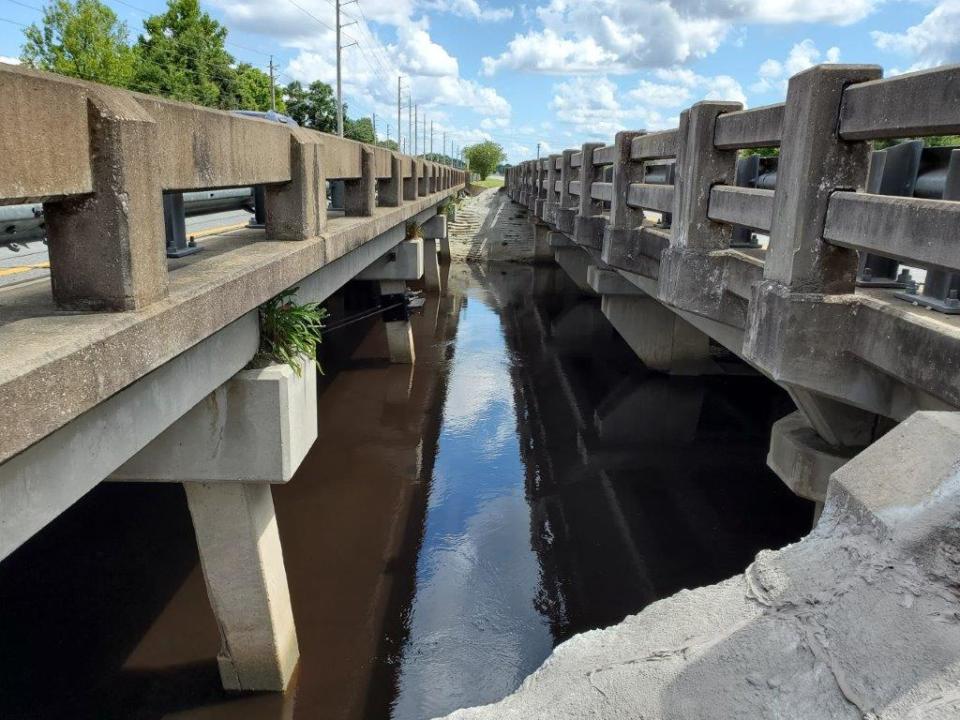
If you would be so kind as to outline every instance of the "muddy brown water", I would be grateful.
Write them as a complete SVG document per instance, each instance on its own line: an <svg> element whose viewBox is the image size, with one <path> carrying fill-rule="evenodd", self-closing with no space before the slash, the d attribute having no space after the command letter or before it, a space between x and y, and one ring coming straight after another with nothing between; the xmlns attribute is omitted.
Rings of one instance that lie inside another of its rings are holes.
<svg viewBox="0 0 960 720"><path fill-rule="evenodd" d="M382 326L369 322L328 338L330 366L319 396L320 438L294 480L273 490L302 656L293 688L286 694L226 695L220 688L215 662L219 639L204 587L182 489L171 485L101 485L0 565L0 718L287 719L427 719L463 706L490 702L513 690L559 643L576 633L612 624L679 589L712 583L743 570L759 549L793 542L809 529L812 507L787 492L764 464L771 422L791 410L788 399L763 378L739 374L676 379L647 372L604 320L597 300L577 296L559 270L512 265L454 266L449 293L429 301L414 323L418 362L413 368L386 365Z"/></svg>

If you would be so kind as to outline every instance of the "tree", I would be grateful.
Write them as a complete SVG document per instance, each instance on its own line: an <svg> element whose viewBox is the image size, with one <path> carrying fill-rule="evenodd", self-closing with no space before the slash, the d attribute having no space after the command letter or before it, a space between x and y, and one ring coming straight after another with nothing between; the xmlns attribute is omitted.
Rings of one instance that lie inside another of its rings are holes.
<svg viewBox="0 0 960 720"><path fill-rule="evenodd" d="M226 29L206 13L201 11L198 0L168 0L167 12L149 17L144 22L145 33L139 36L136 46L137 67L132 86L137 90L203 105L228 109L232 108L237 96L237 78L232 66L234 60L225 48Z"/></svg>
<svg viewBox="0 0 960 720"><path fill-rule="evenodd" d="M45 7L41 25L32 24L24 31L25 39L20 59L28 66L86 80L124 87L128 86L134 71L134 55L128 44L128 34L126 24L119 21L115 13L97 0L77 0L76 4L65 0L58 0Z"/></svg>
<svg viewBox="0 0 960 720"><path fill-rule="evenodd" d="M366 143L374 144L375 140L373 125L371 119L367 117L352 120L344 117L344 136L351 139Z"/></svg>
<svg viewBox="0 0 960 720"><path fill-rule="evenodd" d="M506 159L502 146L491 141L487 141L466 147L463 152L469 164L471 171L479 174L481 180L485 180L496 167Z"/></svg>
<svg viewBox="0 0 960 720"><path fill-rule="evenodd" d="M394 140L390 139L385 139L377 142L376 144L381 147L394 151L399 151L399 147L398 143Z"/></svg>
<svg viewBox="0 0 960 720"><path fill-rule="evenodd" d="M287 112L299 125L317 130L322 132L335 133L337 129L336 120L336 101L332 88L327 84L320 81L312 82L305 90L300 82L295 81L288 84L284 90Z"/></svg>
<svg viewBox="0 0 960 720"><path fill-rule="evenodd" d="M268 74L257 68L241 62L234 70L233 95L231 106L239 109L265 111L270 110L272 106L271 87L271 80ZM275 95L277 112L286 113L287 109L284 101L282 89L277 89Z"/></svg>

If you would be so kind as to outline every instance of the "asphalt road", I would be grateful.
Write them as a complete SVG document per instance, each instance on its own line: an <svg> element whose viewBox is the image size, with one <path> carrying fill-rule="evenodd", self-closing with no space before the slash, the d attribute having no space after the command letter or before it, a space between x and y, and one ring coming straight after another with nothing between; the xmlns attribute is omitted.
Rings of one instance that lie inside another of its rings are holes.
<svg viewBox="0 0 960 720"><path fill-rule="evenodd" d="M41 240L30 240L12 245L0 245L0 288L8 287L49 277L49 258L46 244ZM187 234L195 237L198 243L202 245L204 239L248 223L252 215L244 210L230 210L192 216L186 219Z"/></svg>

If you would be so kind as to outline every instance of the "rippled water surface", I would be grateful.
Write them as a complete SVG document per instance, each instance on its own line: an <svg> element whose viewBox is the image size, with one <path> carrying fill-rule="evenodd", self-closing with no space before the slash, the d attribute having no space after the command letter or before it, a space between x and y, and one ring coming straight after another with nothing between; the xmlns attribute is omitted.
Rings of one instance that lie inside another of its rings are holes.
<svg viewBox="0 0 960 720"><path fill-rule="evenodd" d="M219 689L215 660L219 635L208 604L182 491L178 486L102 485L0 566L0 718L393 718L403 720L435 717L466 705L490 702L513 690L560 642L578 632L608 625L680 589L714 582L741 571L760 548L782 546L808 530L812 509L789 494L764 465L770 424L791 409L788 400L767 381L724 359L725 375L676 379L646 371L603 318L598 300L581 296L556 268L454 266L446 295L428 298L422 314L413 319L418 361L414 368L386 365L382 326L364 323L327 338L329 371L320 393L320 438L294 480L273 490L302 656L294 687L287 695L227 696Z"/></svg>

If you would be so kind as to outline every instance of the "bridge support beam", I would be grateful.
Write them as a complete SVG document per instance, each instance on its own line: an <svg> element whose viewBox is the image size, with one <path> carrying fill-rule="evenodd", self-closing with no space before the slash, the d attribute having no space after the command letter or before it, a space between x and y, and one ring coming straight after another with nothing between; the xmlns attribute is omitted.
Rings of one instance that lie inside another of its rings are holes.
<svg viewBox="0 0 960 720"><path fill-rule="evenodd" d="M709 338L655 299L631 295L604 295L602 301L602 311L612 325L648 368L679 375L698 375L711 370L713 366L709 352Z"/></svg>

